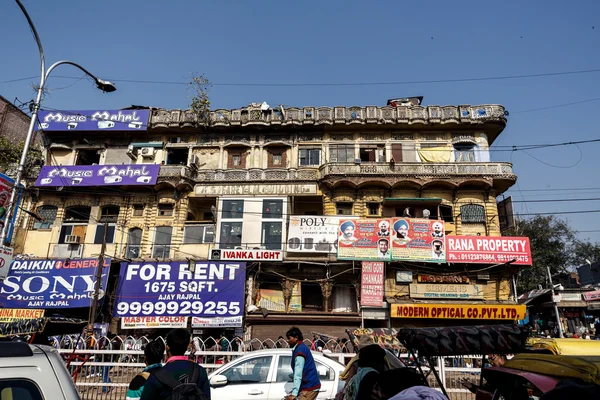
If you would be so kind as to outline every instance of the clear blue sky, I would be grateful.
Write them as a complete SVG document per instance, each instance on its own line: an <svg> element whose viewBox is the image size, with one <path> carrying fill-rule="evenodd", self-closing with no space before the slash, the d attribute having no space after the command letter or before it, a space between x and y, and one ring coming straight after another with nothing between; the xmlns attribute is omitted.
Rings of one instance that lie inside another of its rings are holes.
<svg viewBox="0 0 600 400"><path fill-rule="evenodd" d="M328 83L444 80L600 69L600 1L440 1L413 2L405 1L211 1L105 0L98 2L75 0L46 1L23 0L40 34L48 63L67 58L83 65L99 76L116 80L187 81L191 73L202 72L215 84L210 94L213 108L238 108L254 101L291 106L382 105L391 97L423 95L425 105L468 104L502 104L511 112L507 128L495 144L501 146L565 142L600 138L598 123L600 100L527 113L522 111L600 97L600 72L520 79L451 83L358 86L341 87L321 86L296 87L222 86L227 83ZM508 192L515 200L600 198L598 155L600 143L529 151L539 162L523 152L492 152L494 161L513 161L519 184ZM54 91L44 100L45 107L63 109L119 108L133 104L170 108L186 108L189 101L185 85L118 83L118 92L102 95L87 80L60 79L59 75L82 76L76 69L61 66L48 84ZM14 0L0 3L0 55L0 82L39 75L38 52L25 20ZM517 203L517 212L532 213L600 209L600 201ZM600 242L600 213L565 215L575 229L586 231L578 236ZM33 79L0 84L0 93L8 99L31 100ZM593 190L553 191L558 188L597 188Z"/></svg>

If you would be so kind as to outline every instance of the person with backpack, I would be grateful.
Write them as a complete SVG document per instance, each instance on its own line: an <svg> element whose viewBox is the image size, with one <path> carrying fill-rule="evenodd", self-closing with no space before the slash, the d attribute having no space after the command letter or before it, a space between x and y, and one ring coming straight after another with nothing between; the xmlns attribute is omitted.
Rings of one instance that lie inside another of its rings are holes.
<svg viewBox="0 0 600 400"><path fill-rule="evenodd" d="M301 331L297 327L292 327L286 334L287 340L289 345L292 350L292 358L291 363L293 374L293 388L290 394L284 400L316 400L321 384L315 362L309 348L303 342L303 336Z"/></svg>
<svg viewBox="0 0 600 400"><path fill-rule="evenodd" d="M142 393L141 400L211 400L210 386L206 370L196 363L190 362L185 354L190 344L191 336L187 330L182 328L172 329L166 337L166 350L168 358L165 365L161 368L152 369Z"/></svg>
<svg viewBox="0 0 600 400"><path fill-rule="evenodd" d="M147 344L144 349L145 362L147 366L143 371L134 377L130 383L126 395L126 400L139 400L143 391L145 385L150 375L151 370L162 367L162 361L164 360L165 344L160 338Z"/></svg>

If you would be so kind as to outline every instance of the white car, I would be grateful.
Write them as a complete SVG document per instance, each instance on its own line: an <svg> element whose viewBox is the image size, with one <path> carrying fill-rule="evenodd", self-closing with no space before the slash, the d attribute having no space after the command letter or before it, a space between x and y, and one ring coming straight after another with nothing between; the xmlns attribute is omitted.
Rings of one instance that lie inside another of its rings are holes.
<svg viewBox="0 0 600 400"><path fill-rule="evenodd" d="M293 389L293 383L291 363L292 350L282 348L253 351L229 363L209 374L212 400L248 399L265 400L269 399L276 400L281 400ZM326 357L322 353L312 352L322 385L317 398L321 400L334 399L335 395L343 388L344 383L339 378L345 367L338 362Z"/></svg>

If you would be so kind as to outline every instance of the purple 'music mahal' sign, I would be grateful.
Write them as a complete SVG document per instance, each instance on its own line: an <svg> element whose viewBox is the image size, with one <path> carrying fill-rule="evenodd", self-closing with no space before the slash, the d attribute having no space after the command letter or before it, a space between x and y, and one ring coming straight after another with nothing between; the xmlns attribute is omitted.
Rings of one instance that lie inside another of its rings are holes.
<svg viewBox="0 0 600 400"><path fill-rule="evenodd" d="M149 109L141 110L71 110L67 111L59 110L54 111L42 110L39 111L39 125L38 129L45 131L64 131L68 130L85 131L143 131L147 130L150 113Z"/></svg>
<svg viewBox="0 0 600 400"><path fill-rule="evenodd" d="M154 164L134 164L130 165L100 165L78 166L43 166L36 182L35 186L49 187L72 186L99 186L122 185L152 185L156 183L160 168L160 165Z"/></svg>

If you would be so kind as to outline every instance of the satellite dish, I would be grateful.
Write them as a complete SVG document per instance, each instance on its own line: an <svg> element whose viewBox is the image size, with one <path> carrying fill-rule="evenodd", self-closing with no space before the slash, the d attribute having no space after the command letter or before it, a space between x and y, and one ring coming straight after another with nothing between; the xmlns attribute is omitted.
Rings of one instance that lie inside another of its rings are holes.
<svg viewBox="0 0 600 400"><path fill-rule="evenodd" d="M261 109L262 111L266 111L269 110L270 106L265 102L264 101L261 105Z"/></svg>
<svg viewBox="0 0 600 400"><path fill-rule="evenodd" d="M99 289L98 294L98 298L99 300L103 298L105 294L105 291L103 289Z"/></svg>

